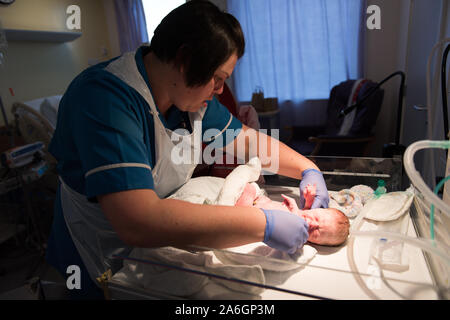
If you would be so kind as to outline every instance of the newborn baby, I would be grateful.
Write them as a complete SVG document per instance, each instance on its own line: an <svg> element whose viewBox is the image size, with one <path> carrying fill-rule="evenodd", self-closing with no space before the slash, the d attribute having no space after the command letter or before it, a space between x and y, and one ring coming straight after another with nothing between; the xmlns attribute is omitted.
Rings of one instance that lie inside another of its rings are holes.
<svg viewBox="0 0 450 320"><path fill-rule="evenodd" d="M309 210L314 200L315 192L315 186L308 185L305 189L304 193L305 203L304 211L299 209L294 199L283 195L284 202L273 201L265 195L258 195L258 185L247 183L241 196L236 203L236 206L252 206L266 209L287 211L296 214L305 219L309 226L309 236L308 241L315 244L332 246L341 244L346 241L349 233L349 221L345 214L339 210L332 208L319 208Z"/></svg>

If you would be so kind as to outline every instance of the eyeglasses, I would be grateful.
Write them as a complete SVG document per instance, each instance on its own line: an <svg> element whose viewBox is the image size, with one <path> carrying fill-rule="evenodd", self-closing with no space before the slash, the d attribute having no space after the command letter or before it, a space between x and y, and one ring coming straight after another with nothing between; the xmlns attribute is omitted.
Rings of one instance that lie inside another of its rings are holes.
<svg viewBox="0 0 450 320"><path fill-rule="evenodd" d="M225 80L222 78L216 75L215 75L213 79L214 79L214 90L220 90L224 84Z"/></svg>

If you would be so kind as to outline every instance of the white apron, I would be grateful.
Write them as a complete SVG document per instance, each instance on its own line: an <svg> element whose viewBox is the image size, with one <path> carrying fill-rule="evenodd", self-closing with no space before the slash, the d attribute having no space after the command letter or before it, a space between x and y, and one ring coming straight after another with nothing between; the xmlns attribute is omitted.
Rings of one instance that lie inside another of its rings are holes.
<svg viewBox="0 0 450 320"><path fill-rule="evenodd" d="M190 179L198 162L194 161L194 157L201 157L201 122L206 108L202 108L197 112L189 113L192 133L187 135L180 135L165 128L158 115L157 109L147 84L139 72L136 64L134 51L125 54L108 65L105 69L119 78L138 92L146 101L150 107L149 111L153 116L155 132L155 159L156 163L152 171L154 182L154 190L161 199L177 189ZM99 204L89 202L85 196L73 190L60 178L61 184L61 200L64 217L73 241L92 279L96 282L95 279L109 269L116 273L123 263L117 259L109 258L111 254L119 254L126 255L130 253L131 248L121 241L102 211ZM180 154L176 148L190 149L190 153L183 153L191 155L190 160L180 164L179 158L172 161L173 154Z"/></svg>

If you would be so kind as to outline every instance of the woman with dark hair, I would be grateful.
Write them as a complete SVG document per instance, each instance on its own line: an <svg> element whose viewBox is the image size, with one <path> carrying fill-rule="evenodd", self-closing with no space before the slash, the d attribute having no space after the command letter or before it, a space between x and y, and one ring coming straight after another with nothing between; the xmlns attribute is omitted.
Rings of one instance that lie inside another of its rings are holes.
<svg viewBox="0 0 450 320"><path fill-rule="evenodd" d="M188 2L169 13L157 28L149 46L142 46L136 51L88 68L74 79L63 96L59 108L57 125L49 150L58 162L57 168L60 178L51 236L48 243L47 260L69 281L68 266L78 265L82 285L70 291L77 298L101 298L101 293L94 280L107 270L117 271L121 266L120 260L112 258L112 254L128 254L133 247L153 247L197 245L207 247L224 248L262 241L272 247L291 253L304 244L308 237L308 224L301 218L287 212L254 208L201 205L165 198L190 179L198 161L178 157L180 150L196 155L201 151L201 142L197 138L207 136L206 132L215 133L208 142L218 148L238 149L240 138L251 130L234 117L213 96L221 93L225 79L230 77L238 59L244 54L245 41L238 21L209 2L197 0ZM328 206L328 195L322 175L312 162L266 135L254 131L257 138L243 144L245 155L249 157L252 144L263 159L261 141L272 146L270 160L280 164L277 172L317 186L316 207ZM230 138L224 133L230 130L238 133Z"/></svg>

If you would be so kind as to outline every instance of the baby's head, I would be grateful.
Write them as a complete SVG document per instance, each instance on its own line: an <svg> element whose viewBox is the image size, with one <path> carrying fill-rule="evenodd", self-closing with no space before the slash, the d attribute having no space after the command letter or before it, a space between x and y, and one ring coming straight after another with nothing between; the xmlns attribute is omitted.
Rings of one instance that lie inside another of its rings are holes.
<svg viewBox="0 0 450 320"><path fill-rule="evenodd" d="M302 216L307 222L309 226L309 234L308 241L315 244L331 246L336 246L345 242L349 234L349 229L350 225L349 220L342 211L334 208L316 208L318 209L305 210L301 210L300 216Z"/></svg>
<svg viewBox="0 0 450 320"><path fill-rule="evenodd" d="M300 210L297 205L294 199L283 195L284 202L273 201L262 193L252 184L247 184L241 196L236 203L237 206L251 206L271 210L277 210L288 211L305 219L309 227L308 233L309 233L308 241L315 244L331 246L336 246L345 242L348 236L350 224L348 219L342 211L332 208L320 208L308 210Z"/></svg>

